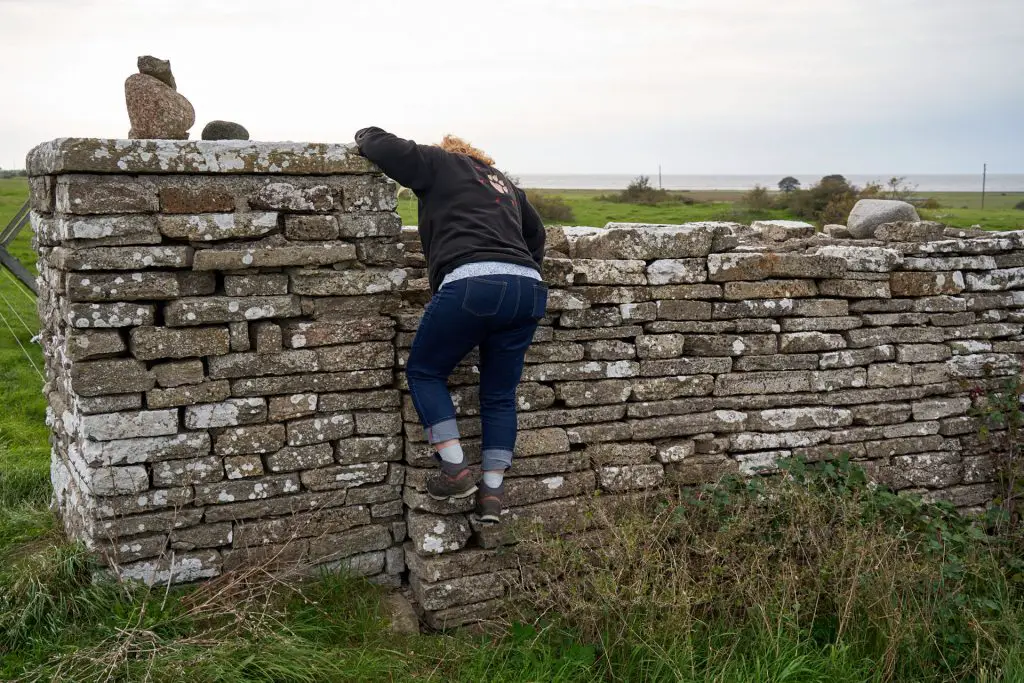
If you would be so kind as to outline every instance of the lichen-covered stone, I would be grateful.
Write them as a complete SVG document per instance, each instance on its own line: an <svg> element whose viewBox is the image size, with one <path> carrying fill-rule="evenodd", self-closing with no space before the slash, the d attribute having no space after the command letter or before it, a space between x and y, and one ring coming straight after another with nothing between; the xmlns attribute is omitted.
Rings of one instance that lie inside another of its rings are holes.
<svg viewBox="0 0 1024 683"><path fill-rule="evenodd" d="M195 499L197 504L216 504L259 500L296 492L301 489L297 476L288 474L261 477L257 479L249 480L222 481L211 484L200 485L195 487Z"/></svg>
<svg viewBox="0 0 1024 683"><path fill-rule="evenodd" d="M663 259L654 261L647 265L646 271L647 275L647 283L651 285L690 284L704 282L707 278L707 271L704 259Z"/></svg>
<svg viewBox="0 0 1024 683"><path fill-rule="evenodd" d="M249 198L249 205L254 209L277 210L295 212L328 212L335 208L334 196L330 187L323 185L317 185L309 187L301 187L285 182L272 182L261 187L254 195Z"/></svg>
<svg viewBox="0 0 1024 683"><path fill-rule="evenodd" d="M808 332L795 332L779 335L779 345L778 352L783 353L803 353L841 349L846 347L846 341L842 335L810 331Z"/></svg>
<svg viewBox="0 0 1024 683"><path fill-rule="evenodd" d="M309 489L315 491L334 489L347 489L371 483L378 483L384 481L388 473L388 465L385 461L344 465L330 466L319 469L309 470L301 472L301 479L304 486Z"/></svg>
<svg viewBox="0 0 1024 683"><path fill-rule="evenodd" d="M260 237L278 228L278 214L274 212L253 212L249 213L214 213L166 215L158 216L157 222L160 233L169 238L194 241L218 241L222 240Z"/></svg>
<svg viewBox="0 0 1024 683"><path fill-rule="evenodd" d="M250 247L236 246L212 247L198 250L195 254L193 266L196 270L240 270L250 268L263 268L328 265L356 260L356 250L354 245L343 242L301 242L284 244L269 244Z"/></svg>
<svg viewBox="0 0 1024 683"><path fill-rule="evenodd" d="M846 273L846 264L841 258L821 255L809 255L785 253L733 253L731 254L710 254L707 259L709 279L714 282L737 281L753 281L771 278L840 278Z"/></svg>
<svg viewBox="0 0 1024 683"><path fill-rule="evenodd" d="M443 516L414 511L407 514L409 536L415 552L424 556L435 555L459 550L465 546L472 534L469 524L465 517L461 515L447 515Z"/></svg>
<svg viewBox="0 0 1024 683"><path fill-rule="evenodd" d="M1024 266L1015 268L997 269L979 273L966 273L966 288L970 291L999 291L1019 288L1024 286Z"/></svg>
<svg viewBox="0 0 1024 683"><path fill-rule="evenodd" d="M204 381L204 368L201 360L197 359L173 361L153 365L151 369L159 387L169 388L192 384L198 384Z"/></svg>
<svg viewBox="0 0 1024 683"><path fill-rule="evenodd" d="M148 180L115 175L111 176L99 175L63 175L57 178L55 197L55 210L64 214L119 214L155 212L158 208L156 184Z"/></svg>
<svg viewBox="0 0 1024 683"><path fill-rule="evenodd" d="M236 199L230 188L220 183L214 182L207 178L202 178L201 182L194 182L192 178L178 178L160 185L159 191L160 211L165 214L191 214L232 212L236 207Z"/></svg>
<svg viewBox="0 0 1024 683"><path fill-rule="evenodd" d="M229 428L218 431L214 436L214 452L220 456L258 453L262 454L275 452L283 446L285 441L285 426L280 424L264 424Z"/></svg>
<svg viewBox="0 0 1024 683"><path fill-rule="evenodd" d="M878 247L835 245L827 245L816 249L818 255L842 259L846 264L847 271L885 273L891 271L904 262L904 257L902 253L894 249Z"/></svg>
<svg viewBox="0 0 1024 683"><path fill-rule="evenodd" d="M284 219L284 231L287 238L295 240L333 240L338 238L339 232L338 219L331 215L286 215Z"/></svg>
<svg viewBox="0 0 1024 683"><path fill-rule="evenodd" d="M343 239L354 239L388 237L394 237L400 234L401 228L401 220L397 213L390 211L385 212L363 213L344 213L338 217L339 233Z"/></svg>
<svg viewBox="0 0 1024 683"><path fill-rule="evenodd" d="M103 247L77 248L56 247L49 258L53 266L61 270L87 271L100 270L127 271L142 270L152 268L186 268L192 265L193 251L191 247L183 246L107 246Z"/></svg>
<svg viewBox="0 0 1024 683"><path fill-rule="evenodd" d="M724 298L732 300L794 298L795 297L812 297L818 295L818 288L813 280L765 280L754 282L726 282L724 286Z"/></svg>
<svg viewBox="0 0 1024 683"><path fill-rule="evenodd" d="M722 374L716 377L715 394L720 395L745 394L765 394L799 392L811 391L809 372L793 371L783 371L781 372L755 372Z"/></svg>
<svg viewBox="0 0 1024 683"><path fill-rule="evenodd" d="M178 410L154 410L91 415L81 417L81 435L95 441L108 441L167 435L176 433L178 429Z"/></svg>
<svg viewBox="0 0 1024 683"><path fill-rule="evenodd" d="M189 406L185 409L184 418L184 425L190 429L205 429L258 423L264 421L267 416L267 405L263 398L234 398L222 402Z"/></svg>
<svg viewBox="0 0 1024 683"><path fill-rule="evenodd" d="M115 330L73 330L68 333L65 348L65 353L70 361L79 361L93 359L118 354L124 351L127 347L121 334Z"/></svg>
<svg viewBox="0 0 1024 683"><path fill-rule="evenodd" d="M153 464L153 485L165 487L214 482L222 480L224 476L224 469L221 458L217 456L208 456L199 458L166 460Z"/></svg>
<svg viewBox="0 0 1024 683"><path fill-rule="evenodd" d="M890 277L890 288L893 296L906 297L934 296L948 294L957 294L965 289L964 275L958 271L953 272L893 272Z"/></svg>
<svg viewBox="0 0 1024 683"><path fill-rule="evenodd" d="M344 438L354 434L355 424L352 415L344 413L325 415L309 418L295 420L288 423L288 446L301 446Z"/></svg>
<svg viewBox="0 0 1024 683"><path fill-rule="evenodd" d="M899 221L883 223L875 228L873 238L885 242L928 242L943 239L945 226L940 223L930 221L903 220Z"/></svg>
<svg viewBox="0 0 1024 683"><path fill-rule="evenodd" d="M248 455L230 456L223 459L223 465L224 471L228 479L239 479L260 476L264 474L263 464L260 456L255 454Z"/></svg>
<svg viewBox="0 0 1024 683"><path fill-rule="evenodd" d="M573 407L588 405L613 404L619 404L627 400L631 394L632 390L631 382L627 380L599 380L597 381L560 383L556 385L555 396L564 401L566 406Z"/></svg>
<svg viewBox="0 0 1024 683"><path fill-rule="evenodd" d="M229 141L125 140L85 138L61 138L39 145L28 153L27 164L29 174L33 176L73 172L112 174L187 173L322 175L371 172L375 170L371 163L357 154L355 144Z"/></svg>
<svg viewBox="0 0 1024 683"><path fill-rule="evenodd" d="M81 454L86 463L91 466L105 466L123 464L134 464L146 462L157 462L161 460L204 456L210 452L211 442L208 433L184 433L171 436L160 436L152 438L128 438L120 440L98 442L94 441L86 441L82 443Z"/></svg>
<svg viewBox="0 0 1024 683"><path fill-rule="evenodd" d="M302 314L298 298L293 296L245 297L225 297L215 296L196 298L192 297L180 299L170 303L165 310L165 323L171 326L189 326L218 323L246 321L271 318L295 317Z"/></svg>
<svg viewBox="0 0 1024 683"><path fill-rule="evenodd" d="M611 465L599 467L597 471L598 481L601 488L607 491L616 492L651 488L660 485L664 477L664 466L658 463L626 465Z"/></svg>
<svg viewBox="0 0 1024 683"><path fill-rule="evenodd" d="M161 240L156 224L156 220L153 216L140 214L122 214L117 215L64 216L58 217L55 224L56 233L55 237L59 240L75 240L80 246L105 246L150 245L159 244Z"/></svg>
<svg viewBox="0 0 1024 683"><path fill-rule="evenodd" d="M665 335L643 335L636 338L637 357L644 359L660 359L677 357L683 354L684 342L685 338L679 334L669 334Z"/></svg>
<svg viewBox="0 0 1024 683"><path fill-rule="evenodd" d="M407 278L406 271L399 269L388 270L378 269L368 269L366 270L320 271L300 271L291 275L291 291L296 294L316 296L351 296L389 292L401 289Z"/></svg>
<svg viewBox="0 0 1024 683"><path fill-rule="evenodd" d="M632 437L636 440L644 440L667 437L686 436L708 432L721 432L728 433L743 430L747 414L736 411L720 410L711 412L631 421Z"/></svg>
<svg viewBox="0 0 1024 683"><path fill-rule="evenodd" d="M206 403L226 400L230 395L230 384L225 380L204 382L171 388L153 389L146 393L147 407L152 408L163 408L183 406L191 406L197 403Z"/></svg>
<svg viewBox="0 0 1024 683"><path fill-rule="evenodd" d="M713 239L719 227L714 224L695 223L680 225L668 225L625 223L608 223L604 230L578 237L570 246L573 258L604 259L638 259L647 260L704 257L710 253Z"/></svg>
<svg viewBox="0 0 1024 683"><path fill-rule="evenodd" d="M288 291L288 278L287 274L262 273L260 274L232 275L224 275L224 293L230 297L261 296L273 296L286 295Z"/></svg>
<svg viewBox="0 0 1024 683"><path fill-rule="evenodd" d="M855 280L823 280L818 283L818 288L822 296L832 296L850 298L887 298L891 296L889 283L885 281Z"/></svg>
<svg viewBox="0 0 1024 683"><path fill-rule="evenodd" d="M230 349L229 331L223 327L176 329L162 327L140 326L130 330L130 350L135 357L144 360L151 360L163 358L183 358L226 355Z"/></svg>

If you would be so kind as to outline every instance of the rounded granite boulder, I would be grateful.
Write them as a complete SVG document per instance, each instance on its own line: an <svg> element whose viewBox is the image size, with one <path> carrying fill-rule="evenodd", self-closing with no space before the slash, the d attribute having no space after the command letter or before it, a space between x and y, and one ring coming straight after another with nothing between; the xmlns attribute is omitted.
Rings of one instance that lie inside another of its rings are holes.
<svg viewBox="0 0 1024 683"><path fill-rule="evenodd" d="M249 133L245 127L240 124L234 122L219 120L215 120L208 123L204 128L201 135L203 140L249 140Z"/></svg>
<svg viewBox="0 0 1024 683"><path fill-rule="evenodd" d="M914 206L904 201L879 199L861 199L854 206L850 213L847 223L847 228L853 237L861 239L870 238L874 235L875 229L882 224L903 221L920 221L919 217Z"/></svg>
<svg viewBox="0 0 1024 683"><path fill-rule="evenodd" d="M165 83L155 77L144 74L133 74L125 81L125 98L131 126L129 137L133 139L187 139L189 130L196 120L193 105L183 96Z"/></svg>

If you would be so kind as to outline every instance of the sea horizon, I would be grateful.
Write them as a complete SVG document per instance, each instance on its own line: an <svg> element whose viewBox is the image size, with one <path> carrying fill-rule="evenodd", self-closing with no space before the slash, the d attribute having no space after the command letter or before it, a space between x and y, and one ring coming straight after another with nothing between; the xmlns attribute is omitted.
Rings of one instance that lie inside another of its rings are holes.
<svg viewBox="0 0 1024 683"><path fill-rule="evenodd" d="M758 184L775 190L780 179L789 175L798 179L803 187L808 187L820 180L822 174L661 174L660 187L671 190L749 190ZM932 192L980 192L982 188L982 174L918 174L881 173L877 174L844 174L848 181L859 187L874 182L884 184L890 177L902 177L911 191ZM569 174L513 173L519 180L520 186L535 189L580 189L609 190L624 189L638 174ZM987 174L985 192L1024 192L1024 173ZM657 172L648 174L652 187L659 187L659 178Z"/></svg>

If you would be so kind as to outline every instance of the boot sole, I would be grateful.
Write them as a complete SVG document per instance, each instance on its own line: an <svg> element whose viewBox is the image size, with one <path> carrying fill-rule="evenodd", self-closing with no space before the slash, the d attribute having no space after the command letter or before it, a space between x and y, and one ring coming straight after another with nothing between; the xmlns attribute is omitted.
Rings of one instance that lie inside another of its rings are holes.
<svg viewBox="0 0 1024 683"><path fill-rule="evenodd" d="M488 515L477 515L477 522L491 525L494 524L499 524L501 520L500 516Z"/></svg>
<svg viewBox="0 0 1024 683"><path fill-rule="evenodd" d="M428 491L428 496L434 500L438 501L455 500L465 498L477 492L478 488L476 485L464 492L461 492L444 496L438 496L433 494Z"/></svg>

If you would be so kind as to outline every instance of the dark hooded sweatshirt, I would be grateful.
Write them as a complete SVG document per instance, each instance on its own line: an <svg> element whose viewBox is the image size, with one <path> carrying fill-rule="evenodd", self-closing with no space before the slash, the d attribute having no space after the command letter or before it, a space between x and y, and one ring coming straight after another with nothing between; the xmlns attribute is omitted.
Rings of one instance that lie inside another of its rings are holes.
<svg viewBox="0 0 1024 683"><path fill-rule="evenodd" d="M527 200L523 191L516 187L498 170L466 155L447 152L436 146L420 145L374 127L359 130L355 139L361 153L397 182L415 192L419 206L419 234L427 262L431 291L436 292L447 274L459 266L473 262L494 261L516 264L541 269L546 235L540 217Z"/></svg>

